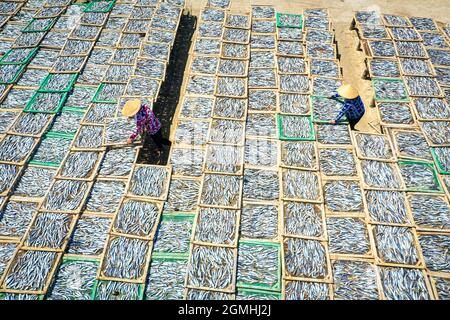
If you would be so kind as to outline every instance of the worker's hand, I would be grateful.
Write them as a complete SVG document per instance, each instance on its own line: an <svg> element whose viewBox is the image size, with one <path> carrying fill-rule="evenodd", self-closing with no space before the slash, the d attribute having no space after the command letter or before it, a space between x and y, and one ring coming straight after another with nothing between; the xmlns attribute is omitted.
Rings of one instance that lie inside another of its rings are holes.
<svg viewBox="0 0 450 320"><path fill-rule="evenodd" d="M334 97L332 96L328 96L327 99L334 99Z"/></svg>
<svg viewBox="0 0 450 320"><path fill-rule="evenodd" d="M336 121L335 120L331 120L329 123L334 125L335 123L336 125Z"/></svg>
<svg viewBox="0 0 450 320"><path fill-rule="evenodd" d="M127 139L127 144L131 144L132 143L132 139L130 138Z"/></svg>

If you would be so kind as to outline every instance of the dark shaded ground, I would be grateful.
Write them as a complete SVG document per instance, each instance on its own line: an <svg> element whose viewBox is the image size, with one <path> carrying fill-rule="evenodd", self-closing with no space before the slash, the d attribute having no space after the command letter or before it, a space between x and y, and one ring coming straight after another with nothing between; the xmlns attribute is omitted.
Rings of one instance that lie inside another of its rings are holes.
<svg viewBox="0 0 450 320"><path fill-rule="evenodd" d="M179 101L181 88L183 80L184 72L186 66L193 34L195 30L197 18L195 16L183 15L181 18L179 28L175 40L166 74L166 81L162 84L159 95L158 100L154 105L153 109L156 115L160 120L162 124L162 133L164 138L170 137L170 127ZM168 158L170 151L170 146L164 146L164 150L159 158L156 150L156 146L150 138L140 151L137 162L147 164L158 164L163 165L167 164Z"/></svg>

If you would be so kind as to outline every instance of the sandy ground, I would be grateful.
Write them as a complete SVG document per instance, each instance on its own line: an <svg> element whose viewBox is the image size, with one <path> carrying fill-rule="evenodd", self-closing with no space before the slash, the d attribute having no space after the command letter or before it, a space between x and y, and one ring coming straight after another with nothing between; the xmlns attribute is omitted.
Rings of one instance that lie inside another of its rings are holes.
<svg viewBox="0 0 450 320"><path fill-rule="evenodd" d="M290 0L232 0L230 10L237 12L250 12L251 5L273 5L277 11L293 13L300 13L304 8L325 7L329 9L335 31L343 74L344 81L351 83L357 87L367 107L366 114L357 126L360 131L375 132L379 130L379 118L375 109L368 107L372 101L373 95L370 81L361 79L365 68L364 53L357 50L358 40L355 32L349 29L355 10L376 10L380 12L410 16L421 16L434 18L439 22L450 23L450 0L332 0L314 0L310 1ZM206 4L207 0L187 0L186 7L192 14L198 16L199 12Z"/></svg>

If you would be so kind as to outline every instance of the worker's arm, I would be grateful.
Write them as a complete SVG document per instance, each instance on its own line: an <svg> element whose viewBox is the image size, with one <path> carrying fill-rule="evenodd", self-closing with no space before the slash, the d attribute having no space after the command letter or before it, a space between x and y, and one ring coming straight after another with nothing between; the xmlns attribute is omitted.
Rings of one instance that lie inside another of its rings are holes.
<svg viewBox="0 0 450 320"><path fill-rule="evenodd" d="M343 104L346 103L342 100L338 98L340 98L340 95L338 94L334 94L336 95L333 95L327 98L330 99L334 100Z"/></svg>

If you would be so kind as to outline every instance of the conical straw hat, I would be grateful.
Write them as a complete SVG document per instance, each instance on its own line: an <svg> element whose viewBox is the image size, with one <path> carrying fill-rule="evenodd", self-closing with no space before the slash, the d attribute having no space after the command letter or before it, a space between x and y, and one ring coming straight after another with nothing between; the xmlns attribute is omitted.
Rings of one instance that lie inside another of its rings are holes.
<svg viewBox="0 0 450 320"><path fill-rule="evenodd" d="M349 84L344 84L338 88L337 93L342 97L346 99L353 99L357 97L358 97L359 94L357 90Z"/></svg>
<svg viewBox="0 0 450 320"><path fill-rule="evenodd" d="M135 99L133 100L128 100L125 104L122 111L122 115L128 117L134 116L139 110L141 106L141 102L139 99Z"/></svg>

